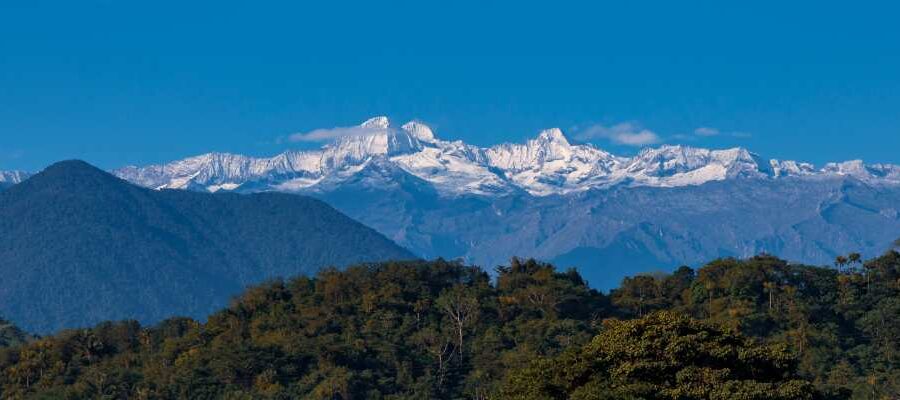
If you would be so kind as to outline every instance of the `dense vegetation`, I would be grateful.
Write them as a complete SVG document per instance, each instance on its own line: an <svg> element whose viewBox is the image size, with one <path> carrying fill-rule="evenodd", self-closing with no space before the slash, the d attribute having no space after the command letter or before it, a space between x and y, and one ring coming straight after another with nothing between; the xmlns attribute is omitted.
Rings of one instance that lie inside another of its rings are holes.
<svg viewBox="0 0 900 400"><path fill-rule="evenodd" d="M414 258L411 254L376 232L356 222L322 202L307 197L281 194L213 194L171 190L157 191L136 187L85 163L70 161L58 163L25 181L0 192L0 306L0 314L32 333L49 333L64 328L91 326L102 321L141 316L141 322L154 323L170 315L205 316L227 305L229 300L248 286L274 277L310 274L327 265L342 266L363 262Z"/></svg>
<svg viewBox="0 0 900 400"><path fill-rule="evenodd" d="M900 272L900 253L891 251L881 257L864 263L858 254L836 258L836 269L791 265L772 257L765 256L742 261L728 259L712 262L695 273L683 268L666 277L637 277L625 280L621 289L613 293L613 302L633 316L660 309L672 310L727 326L738 332L769 342L786 344L798 358L800 372L823 388L852 388L859 398L871 398L872 393L889 394L893 396L900 394Z"/></svg>
<svg viewBox="0 0 900 400"><path fill-rule="evenodd" d="M10 322L0 318L0 348L17 346L25 343L32 338L32 337Z"/></svg>
<svg viewBox="0 0 900 400"><path fill-rule="evenodd" d="M791 265L773 257L761 256L746 260L720 259L695 271L684 266L673 273L629 278L607 297L589 288L575 271L561 272L546 264L513 260L510 266L498 268L495 281L480 269L446 261L395 262L321 271L316 277L276 281L249 289L228 308L210 316L206 324L178 317L147 328L135 322L105 323L89 330L73 330L0 351L0 398L296 398L327 399L567 399L635 398L662 399L744 398L748 399L893 398L900 394L900 253L892 252L864 264L856 255L838 259L838 269Z"/></svg>
<svg viewBox="0 0 900 400"><path fill-rule="evenodd" d="M833 397L820 392L810 382L797 378L793 358L784 346L764 346L716 324L697 321L673 312L656 312L641 319L625 321L607 320L600 334L584 347L572 349L555 358L537 360L529 367L511 374L502 392L502 397L512 399L714 399L807 399Z"/></svg>

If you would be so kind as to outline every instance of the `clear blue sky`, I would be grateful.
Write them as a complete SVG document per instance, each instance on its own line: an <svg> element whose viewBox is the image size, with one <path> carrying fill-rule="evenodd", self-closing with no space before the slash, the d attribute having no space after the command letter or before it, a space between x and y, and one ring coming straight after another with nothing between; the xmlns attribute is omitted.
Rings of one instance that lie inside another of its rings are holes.
<svg viewBox="0 0 900 400"><path fill-rule="evenodd" d="M859 158L872 162L900 162L900 9L885 2L748 2L725 6L725 2L621 1L608 5L562 2L283 2L53 2L0 1L0 169L38 169L60 159L81 158L105 168L165 161L208 151L269 155L304 144L277 142L278 137L319 128L352 125L372 115L385 114L396 120L420 119L436 126L439 136L483 145L526 139L543 128L558 126L570 131L598 124L609 126L628 121L651 131L662 141L712 147L744 146L765 156L813 161ZM637 150L599 137L593 143L621 154ZM703 136L692 133L699 127L715 128L719 135Z"/></svg>

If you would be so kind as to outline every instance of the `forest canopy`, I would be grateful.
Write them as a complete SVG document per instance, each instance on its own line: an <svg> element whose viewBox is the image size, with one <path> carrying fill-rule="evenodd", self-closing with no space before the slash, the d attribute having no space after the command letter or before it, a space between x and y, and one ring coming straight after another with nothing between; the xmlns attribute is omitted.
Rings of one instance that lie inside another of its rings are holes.
<svg viewBox="0 0 900 400"><path fill-rule="evenodd" d="M900 396L900 254L893 251L868 262L850 254L834 268L794 265L774 257L760 256L745 260L721 259L695 270L684 266L671 273L629 277L608 295L592 290L575 270L560 271L548 264L514 259L491 275L479 268L442 260L393 262L325 270L314 276L271 282L248 289L229 306L202 322L176 317L146 328L133 321L107 322L90 329L67 331L0 349L0 398L109 398L168 399L172 398L449 399L592 399L612 398L689 399L745 398L749 399L888 398Z"/></svg>

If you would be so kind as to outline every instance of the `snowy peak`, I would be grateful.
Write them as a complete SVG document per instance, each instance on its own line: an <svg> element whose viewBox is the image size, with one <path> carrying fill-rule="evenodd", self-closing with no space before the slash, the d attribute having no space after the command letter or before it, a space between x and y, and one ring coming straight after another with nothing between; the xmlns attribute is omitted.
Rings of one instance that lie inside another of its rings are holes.
<svg viewBox="0 0 900 400"><path fill-rule="evenodd" d="M387 117L379 116L367 120L360 125L361 132L344 136L338 139L333 144L326 147L325 154L326 161L330 167L338 166L348 163L359 163L367 161L373 157L403 154L420 150L422 145L416 137L405 129L397 129L392 127Z"/></svg>
<svg viewBox="0 0 900 400"><path fill-rule="evenodd" d="M359 126L363 128L382 129L388 129L390 126L390 122L387 116L376 116L365 121Z"/></svg>
<svg viewBox="0 0 900 400"><path fill-rule="evenodd" d="M637 173L641 173L648 176L668 176L698 168L709 163L710 159L710 151L705 149L697 149L688 147L676 146L663 146L659 148L653 149L648 148L641 151L636 157L632 159L627 168L629 172Z"/></svg>
<svg viewBox="0 0 900 400"><path fill-rule="evenodd" d="M894 181L900 182L900 166L888 164L874 164L872 165L868 165L867 168L869 174L876 178L881 178L889 180Z"/></svg>
<svg viewBox="0 0 900 400"><path fill-rule="evenodd" d="M655 149L646 149L630 160L625 168L628 177L649 186L674 186L697 185L712 181L739 178L764 178L772 175L772 169L768 162L763 161L756 155L743 148L735 148L723 150L713 150L683 146L663 146Z"/></svg>
<svg viewBox="0 0 900 400"><path fill-rule="evenodd" d="M768 167L764 168L759 165L757 156L742 148L735 148L723 150L713 150L683 146L671 146L667 145L654 149L645 149L632 159L627 168L630 172L640 172L649 176L669 176L694 170L711 165L721 166L727 170L768 170Z"/></svg>
<svg viewBox="0 0 900 400"><path fill-rule="evenodd" d="M385 129L385 130L363 135L353 136L346 136L339 139L334 144L327 147L329 153L333 154L337 158L342 160L363 161L369 157L385 155L399 154L418 150L421 146L419 141L406 132L401 130Z"/></svg>
<svg viewBox="0 0 900 400"><path fill-rule="evenodd" d="M814 165L809 163L803 163L789 160L783 161L774 159L770 161L770 166L775 177L804 176L809 176L814 174L817 172Z"/></svg>
<svg viewBox="0 0 900 400"><path fill-rule="evenodd" d="M491 166L504 171L504 176L514 185L536 195L562 194L607 185L610 174L620 164L621 160L590 145L572 145L559 128L544 130L534 139L529 140L524 144L502 144L485 150L485 154Z"/></svg>
<svg viewBox="0 0 900 400"><path fill-rule="evenodd" d="M20 171L0 171L0 183L5 184L17 184L30 177L30 174Z"/></svg>
<svg viewBox="0 0 900 400"><path fill-rule="evenodd" d="M561 146L571 146L567 138L559 128L552 128L543 131L539 134L537 140L541 142L552 143L557 144Z"/></svg>
<svg viewBox="0 0 900 400"><path fill-rule="evenodd" d="M401 127L402 130L408 133L421 142L428 143L435 143L437 139L436 138L431 128L423 123L416 121L410 121Z"/></svg>
<svg viewBox="0 0 900 400"><path fill-rule="evenodd" d="M821 171L827 174L852 177L867 182L889 182L900 183L900 166L888 164L875 164L867 165L861 160L852 160L839 163L828 163Z"/></svg>
<svg viewBox="0 0 900 400"><path fill-rule="evenodd" d="M535 139L528 140L526 144L503 144L487 149L488 156L493 166L505 169L520 170L539 168L546 163L558 160L570 160L578 151L580 146L572 146L559 128L552 128L541 132Z"/></svg>
<svg viewBox="0 0 900 400"><path fill-rule="evenodd" d="M824 171L840 175L844 175L856 177L869 177L869 172L862 160L852 160L839 163L827 163L823 169Z"/></svg>
<svg viewBox="0 0 900 400"><path fill-rule="evenodd" d="M268 159L254 159L246 156L224 153L209 153L166 164L141 168L130 166L114 171L119 177L141 185L157 189L190 189L197 186L206 188L211 191L216 191L220 185L224 185L227 190L229 182L238 181L247 176L251 176L256 172L268 169L275 162L284 156Z"/></svg>
<svg viewBox="0 0 900 400"><path fill-rule="evenodd" d="M767 160L743 148L717 150L671 145L645 149L633 157L618 157L588 144L573 144L559 128L546 129L524 143L508 143L482 148L459 141L438 140L430 126L418 121L410 121L399 127L393 126L387 117L379 116L367 120L356 127L342 129L342 135L319 150L286 152L270 158L256 158L224 153L211 153L165 164L145 167L125 167L113 173L137 184L157 189L172 188L213 191L224 190L261 191L268 190L298 192L334 188L344 184L368 184L381 187L389 185L391 175L397 182L424 181L443 195L494 195L524 191L534 196L556 195L620 186L678 187L732 179L831 178L849 177L872 184L900 184L900 167L888 164L868 165L859 160L828 164L820 170L810 164L793 161ZM0 174L0 181L20 179L8 174Z"/></svg>

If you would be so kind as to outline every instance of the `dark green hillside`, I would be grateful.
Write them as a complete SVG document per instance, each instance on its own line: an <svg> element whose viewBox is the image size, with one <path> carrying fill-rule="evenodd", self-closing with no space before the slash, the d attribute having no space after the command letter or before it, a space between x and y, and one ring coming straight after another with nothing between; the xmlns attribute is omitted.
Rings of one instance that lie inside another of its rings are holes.
<svg viewBox="0 0 900 400"><path fill-rule="evenodd" d="M320 201L305 197L279 194L205 194L182 191L154 191L136 187L78 160L58 163L22 183L0 192L0 314L28 331L44 333L68 327L89 326L105 320L126 319L154 322L173 315L201 317L223 306L245 287L269 278L313 273L324 266L341 266L368 261L414 258L411 254L378 233L354 221Z"/></svg>

